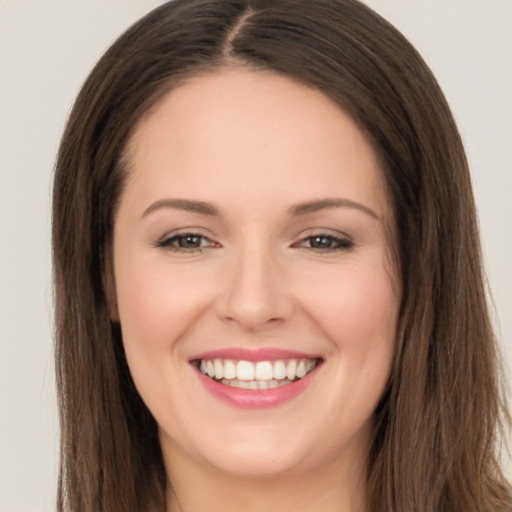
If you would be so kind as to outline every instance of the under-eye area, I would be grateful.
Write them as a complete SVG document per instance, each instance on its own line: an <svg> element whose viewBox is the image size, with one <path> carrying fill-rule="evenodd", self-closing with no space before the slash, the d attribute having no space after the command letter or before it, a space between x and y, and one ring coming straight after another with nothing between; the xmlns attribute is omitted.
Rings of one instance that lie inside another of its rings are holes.
<svg viewBox="0 0 512 512"><path fill-rule="evenodd" d="M255 390L268 389L290 384L301 379L313 371L322 364L323 358L310 358L306 359L289 359L271 360L254 362L245 360L221 359L205 359L195 360L191 362L202 374L222 384L243 389L251 389Z"/></svg>

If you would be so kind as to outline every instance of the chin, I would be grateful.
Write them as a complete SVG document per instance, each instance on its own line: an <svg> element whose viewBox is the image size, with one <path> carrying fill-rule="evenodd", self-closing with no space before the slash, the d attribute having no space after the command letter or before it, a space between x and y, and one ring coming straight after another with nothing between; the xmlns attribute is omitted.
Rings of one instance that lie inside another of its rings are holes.
<svg viewBox="0 0 512 512"><path fill-rule="evenodd" d="M222 451L222 457L216 457L215 464L221 471L242 477L263 478L285 476L304 470L304 449L298 452L290 446L283 446L282 442L277 444L264 442L258 440L251 443L232 444L228 449Z"/></svg>
<svg viewBox="0 0 512 512"><path fill-rule="evenodd" d="M242 478L251 478L286 477L313 469L315 456L311 456L315 451L314 442L306 440L296 429L294 435L290 436L289 429L285 435L278 427L270 425L265 426L260 423L258 427L253 426L248 428L237 426L231 430L226 428L208 429L209 434L206 438L204 429L201 433L190 431L186 434L194 440L189 443L187 439L177 439L177 435L170 436L161 430L161 441L163 449L172 448L175 455L187 445L187 453L182 453L185 457L202 467L215 468L216 471ZM216 435L215 430L220 433Z"/></svg>

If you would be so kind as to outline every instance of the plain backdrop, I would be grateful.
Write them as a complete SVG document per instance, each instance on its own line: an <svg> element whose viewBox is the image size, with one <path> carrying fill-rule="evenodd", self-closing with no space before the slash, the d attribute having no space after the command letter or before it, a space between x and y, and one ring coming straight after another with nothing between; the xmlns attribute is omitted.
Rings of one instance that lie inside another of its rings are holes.
<svg viewBox="0 0 512 512"><path fill-rule="evenodd" d="M56 484L57 426L52 363L52 303L50 245L50 216L51 178L58 142L73 100L88 72L109 44L138 17L162 2L153 0L0 0L0 512L48 512L53 510ZM496 318L510 376L512 359L512 0L366 0L371 5L399 28L421 52L435 73L453 109L465 142L472 170L488 273L497 313Z"/></svg>

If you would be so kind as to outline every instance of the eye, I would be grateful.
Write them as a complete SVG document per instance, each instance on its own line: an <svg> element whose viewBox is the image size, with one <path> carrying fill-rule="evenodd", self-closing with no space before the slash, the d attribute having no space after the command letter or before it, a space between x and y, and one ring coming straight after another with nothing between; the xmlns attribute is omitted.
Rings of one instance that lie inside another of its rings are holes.
<svg viewBox="0 0 512 512"><path fill-rule="evenodd" d="M297 247L308 248L320 252L343 251L347 251L353 247L353 242L347 238L342 238L327 234L320 233L306 237L293 246Z"/></svg>
<svg viewBox="0 0 512 512"><path fill-rule="evenodd" d="M217 245L205 236L197 233L181 233L163 239L156 243L157 247L165 248L176 251L190 252L207 247L214 247Z"/></svg>

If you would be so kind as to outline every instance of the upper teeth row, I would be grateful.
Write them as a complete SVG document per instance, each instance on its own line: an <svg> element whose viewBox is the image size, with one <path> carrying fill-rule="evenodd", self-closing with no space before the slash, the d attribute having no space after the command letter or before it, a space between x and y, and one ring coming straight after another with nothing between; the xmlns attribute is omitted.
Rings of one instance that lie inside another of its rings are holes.
<svg viewBox="0 0 512 512"><path fill-rule="evenodd" d="M244 381L259 380L274 380L288 379L292 381L303 377L313 369L316 364L316 360L312 359L307 359L297 360L297 359L269 361L260 361L255 363L243 360L236 361L215 359L216 360L201 360L200 369L202 373L218 380L223 379L235 379Z"/></svg>

